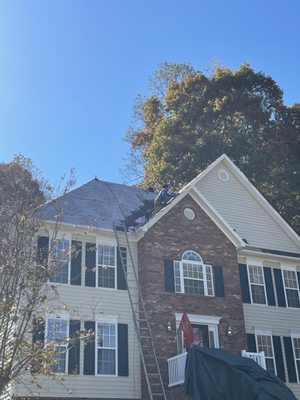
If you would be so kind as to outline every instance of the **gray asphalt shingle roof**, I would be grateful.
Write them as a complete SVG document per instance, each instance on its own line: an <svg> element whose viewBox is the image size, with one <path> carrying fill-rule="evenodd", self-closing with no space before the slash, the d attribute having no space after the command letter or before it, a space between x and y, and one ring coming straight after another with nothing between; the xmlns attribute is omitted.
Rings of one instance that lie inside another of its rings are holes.
<svg viewBox="0 0 300 400"><path fill-rule="evenodd" d="M61 221L66 223L107 229L112 229L114 223L118 224L126 218L124 217L130 217L132 214L139 215L139 209L142 216L146 204L151 204L157 194L136 187L102 181L97 179L93 179L85 184L73 190L52 202L47 203L40 208L41 217L46 220L54 220L59 208L62 209L62 214Z"/></svg>

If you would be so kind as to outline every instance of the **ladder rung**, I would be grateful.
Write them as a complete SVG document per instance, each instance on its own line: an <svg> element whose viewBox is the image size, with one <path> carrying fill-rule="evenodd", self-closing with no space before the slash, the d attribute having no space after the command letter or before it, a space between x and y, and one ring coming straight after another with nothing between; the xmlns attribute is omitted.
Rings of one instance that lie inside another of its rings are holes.
<svg viewBox="0 0 300 400"><path fill-rule="evenodd" d="M164 387L162 383L162 379L154 346L151 336L151 328L148 320L146 307L142 295L132 253L126 225L124 223L117 226L114 223L114 230L119 254L120 254L121 261L127 284L129 301L131 306L135 327L140 346L140 354L147 380L149 394L151 398L166 400L166 396ZM127 250L127 254L120 248L125 246Z"/></svg>

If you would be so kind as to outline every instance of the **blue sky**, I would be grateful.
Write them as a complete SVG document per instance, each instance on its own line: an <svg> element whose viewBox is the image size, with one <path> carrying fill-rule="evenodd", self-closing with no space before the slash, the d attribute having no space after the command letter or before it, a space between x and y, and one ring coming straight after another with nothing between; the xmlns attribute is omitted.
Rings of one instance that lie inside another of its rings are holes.
<svg viewBox="0 0 300 400"><path fill-rule="evenodd" d="M133 103L138 94L147 94L147 79L162 61L189 62L197 69L207 72L214 60L233 69L246 60L256 70L260 70L272 76L284 91L285 103L290 104L300 101L300 32L299 28L300 4L299 0L209 0L159 0L25 0L1 0L0 8L0 161L8 162L17 152L31 158L50 182L55 184L63 174L71 168L75 167L78 186L97 175L100 179L122 183L125 177L119 172L124 166L128 145L122 140L130 123Z"/></svg>

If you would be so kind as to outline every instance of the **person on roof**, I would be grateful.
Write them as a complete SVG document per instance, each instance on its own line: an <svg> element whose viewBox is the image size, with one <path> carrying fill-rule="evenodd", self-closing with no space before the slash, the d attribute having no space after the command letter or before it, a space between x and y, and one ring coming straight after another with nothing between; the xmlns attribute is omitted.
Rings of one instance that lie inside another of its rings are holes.
<svg viewBox="0 0 300 400"><path fill-rule="evenodd" d="M171 192L169 192L167 184L164 184L162 189L157 196L154 201L155 208L156 207L161 207L167 205L168 201L176 196L178 194Z"/></svg>

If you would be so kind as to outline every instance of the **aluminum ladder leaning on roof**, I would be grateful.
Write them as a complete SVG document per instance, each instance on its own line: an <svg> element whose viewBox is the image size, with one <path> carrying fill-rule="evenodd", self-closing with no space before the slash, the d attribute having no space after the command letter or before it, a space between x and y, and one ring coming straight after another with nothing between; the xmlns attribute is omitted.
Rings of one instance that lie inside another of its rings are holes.
<svg viewBox="0 0 300 400"><path fill-rule="evenodd" d="M162 378L154 345L149 322L138 279L138 277L133 258L128 237L126 225L123 223L122 227L117 227L114 223L114 231L117 243L117 246L127 286L129 299L132 311L135 330L138 338L140 355L147 384L150 400L167 400ZM132 268L127 273L127 255L126 248L127 248ZM134 291L137 291L137 302L135 299Z"/></svg>

